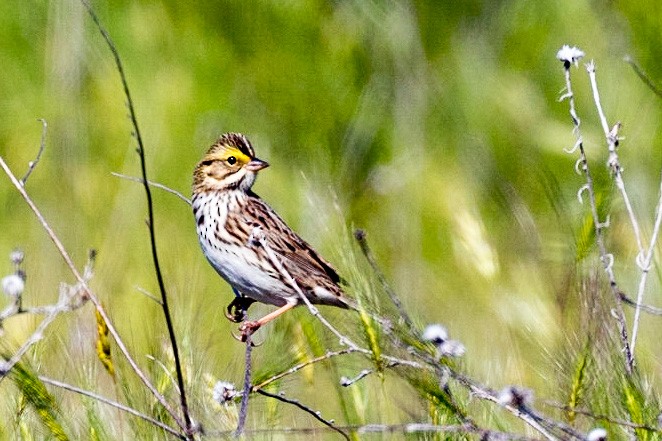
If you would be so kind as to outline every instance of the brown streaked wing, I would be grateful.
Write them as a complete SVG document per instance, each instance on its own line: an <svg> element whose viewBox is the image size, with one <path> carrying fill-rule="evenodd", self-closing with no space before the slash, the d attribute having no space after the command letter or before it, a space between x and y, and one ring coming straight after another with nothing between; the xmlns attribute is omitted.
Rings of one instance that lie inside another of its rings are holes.
<svg viewBox="0 0 662 441"><path fill-rule="evenodd" d="M314 288L305 280L321 277L327 280L323 285L332 285L337 286L341 279L335 269L325 260L305 241L288 227L284 221L264 202L253 192L249 197L249 203L243 214L247 217L246 221L260 225L264 230L268 243L276 253L284 259L284 265L301 286L311 289Z"/></svg>

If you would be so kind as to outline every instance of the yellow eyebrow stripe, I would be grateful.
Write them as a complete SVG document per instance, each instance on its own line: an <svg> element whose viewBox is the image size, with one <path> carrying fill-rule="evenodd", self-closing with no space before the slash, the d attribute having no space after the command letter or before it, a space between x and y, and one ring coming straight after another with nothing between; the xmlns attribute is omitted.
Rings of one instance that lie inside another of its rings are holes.
<svg viewBox="0 0 662 441"><path fill-rule="evenodd" d="M223 161L227 160L230 156L234 156L238 162L243 163L247 163L251 161L251 158L246 155L238 149L234 147L228 146L223 149L216 154L212 159L219 160L223 160Z"/></svg>

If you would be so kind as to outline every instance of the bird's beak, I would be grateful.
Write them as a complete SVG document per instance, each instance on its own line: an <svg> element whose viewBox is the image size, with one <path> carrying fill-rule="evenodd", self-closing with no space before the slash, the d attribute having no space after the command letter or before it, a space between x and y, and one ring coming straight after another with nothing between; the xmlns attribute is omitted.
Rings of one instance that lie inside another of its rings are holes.
<svg viewBox="0 0 662 441"><path fill-rule="evenodd" d="M250 171L256 172L269 166L269 165L270 164L265 161L255 158L245 165L245 169L249 170Z"/></svg>

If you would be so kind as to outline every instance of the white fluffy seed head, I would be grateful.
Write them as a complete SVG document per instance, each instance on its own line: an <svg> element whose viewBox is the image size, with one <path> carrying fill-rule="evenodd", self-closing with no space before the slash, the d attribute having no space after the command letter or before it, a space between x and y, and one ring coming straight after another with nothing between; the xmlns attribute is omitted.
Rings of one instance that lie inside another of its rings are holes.
<svg viewBox="0 0 662 441"><path fill-rule="evenodd" d="M606 441L607 439L607 431L603 428L594 428L588 433L587 438L586 436L587 441Z"/></svg>
<svg viewBox="0 0 662 441"><path fill-rule="evenodd" d="M13 274L7 276L3 278L1 282L4 293L8 296L14 298L18 298L23 292L25 287L25 283L22 277L18 274Z"/></svg>
<svg viewBox="0 0 662 441"><path fill-rule="evenodd" d="M561 61L568 64L573 64L577 66L579 61L585 56L584 52L575 46L571 47L568 45L564 45L557 53L556 57Z"/></svg>
<svg viewBox="0 0 662 441"><path fill-rule="evenodd" d="M431 342L436 345L440 345L448 339L448 333L445 327L439 324L431 324L426 327L423 332L421 340Z"/></svg>
<svg viewBox="0 0 662 441"><path fill-rule="evenodd" d="M212 394L214 401L220 404L224 404L230 401L235 397L237 393L234 385L231 383L223 381L217 381L213 388Z"/></svg>
<svg viewBox="0 0 662 441"><path fill-rule="evenodd" d="M461 357L465 354L466 350L465 346L460 342L456 340L447 340L438 345L439 353L443 356L456 358Z"/></svg>
<svg viewBox="0 0 662 441"><path fill-rule="evenodd" d="M22 263L24 258L24 254L22 250L18 249L14 249L10 254L10 260L13 264L17 266L21 264Z"/></svg>
<svg viewBox="0 0 662 441"><path fill-rule="evenodd" d="M523 388L516 386L507 386L500 391L497 396L497 402L502 405L507 405L518 408L529 405L533 402L533 392L529 389Z"/></svg>

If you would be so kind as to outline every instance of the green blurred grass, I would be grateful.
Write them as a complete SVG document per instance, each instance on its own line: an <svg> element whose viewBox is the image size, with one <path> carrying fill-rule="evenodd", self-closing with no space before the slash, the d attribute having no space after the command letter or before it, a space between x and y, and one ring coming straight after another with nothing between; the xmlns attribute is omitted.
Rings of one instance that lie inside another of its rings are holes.
<svg viewBox="0 0 662 441"><path fill-rule="evenodd" d="M351 244L346 225L366 228L377 257L409 311L423 323L442 322L467 346L466 370L495 387L516 382L534 388L541 396L555 396L556 357L566 349L568 336L578 333L576 285L598 266L593 257L577 261L586 212L574 196L583 180L572 171L575 158L562 152L574 143L566 104L556 102L564 81L555 53L564 44L578 45L596 62L603 103L610 121L621 120L626 138L620 151L630 192L645 232L649 232L659 184L662 140L659 135L660 103L621 59L631 54L655 81L662 77L660 6L655 2L520 2L438 2L240 2L118 2L94 4L123 58L146 145L149 177L188 194L193 166L217 135L225 131L242 131L255 143L258 154L273 165L262 173L254 189L346 274L354 270L343 266ZM137 358L160 352L166 329L158 306L136 291L136 285L156 293L146 228L145 198L139 185L110 176L111 171L137 175L139 170L119 80L105 45L78 2L8 1L0 4L0 62L4 68L0 91L0 155L21 175L39 147L40 117L49 121L48 148L26 187L81 267L90 246L100 250L94 286ZM233 294L201 257L189 208L170 194L155 191L156 223L160 254L182 346L199 380L203 373L241 383L242 347L233 340L222 310ZM26 303L54 302L59 281L72 281L69 273L17 193L6 180L0 186L0 260L15 246L25 249L28 284ZM67 365L66 379L77 384L83 378L102 389L110 387L94 357L94 314L86 309L60 320L33 358L56 377ZM603 195L613 191L604 168L605 150L583 69L572 71L587 149ZM616 255L617 277L626 291L633 292L638 274L632 262L636 253L619 198L611 203L612 223L607 242ZM263 332L267 343L257 351L257 365L272 363L292 341L272 343L283 329L311 319L303 309ZM644 366L658 367L660 321L644 316L638 355ZM374 403L375 396L406 387L386 381L380 393L360 384L345 399ZM33 321L22 317L6 324L6 342L18 344L29 334ZM305 380L288 383L288 394L304 396L320 407ZM365 413L365 421L379 420L385 405ZM406 421L406 415L395 410L410 404L394 403L393 421ZM660 290L657 271L648 292ZM337 412L336 403L328 403L325 414Z"/></svg>

